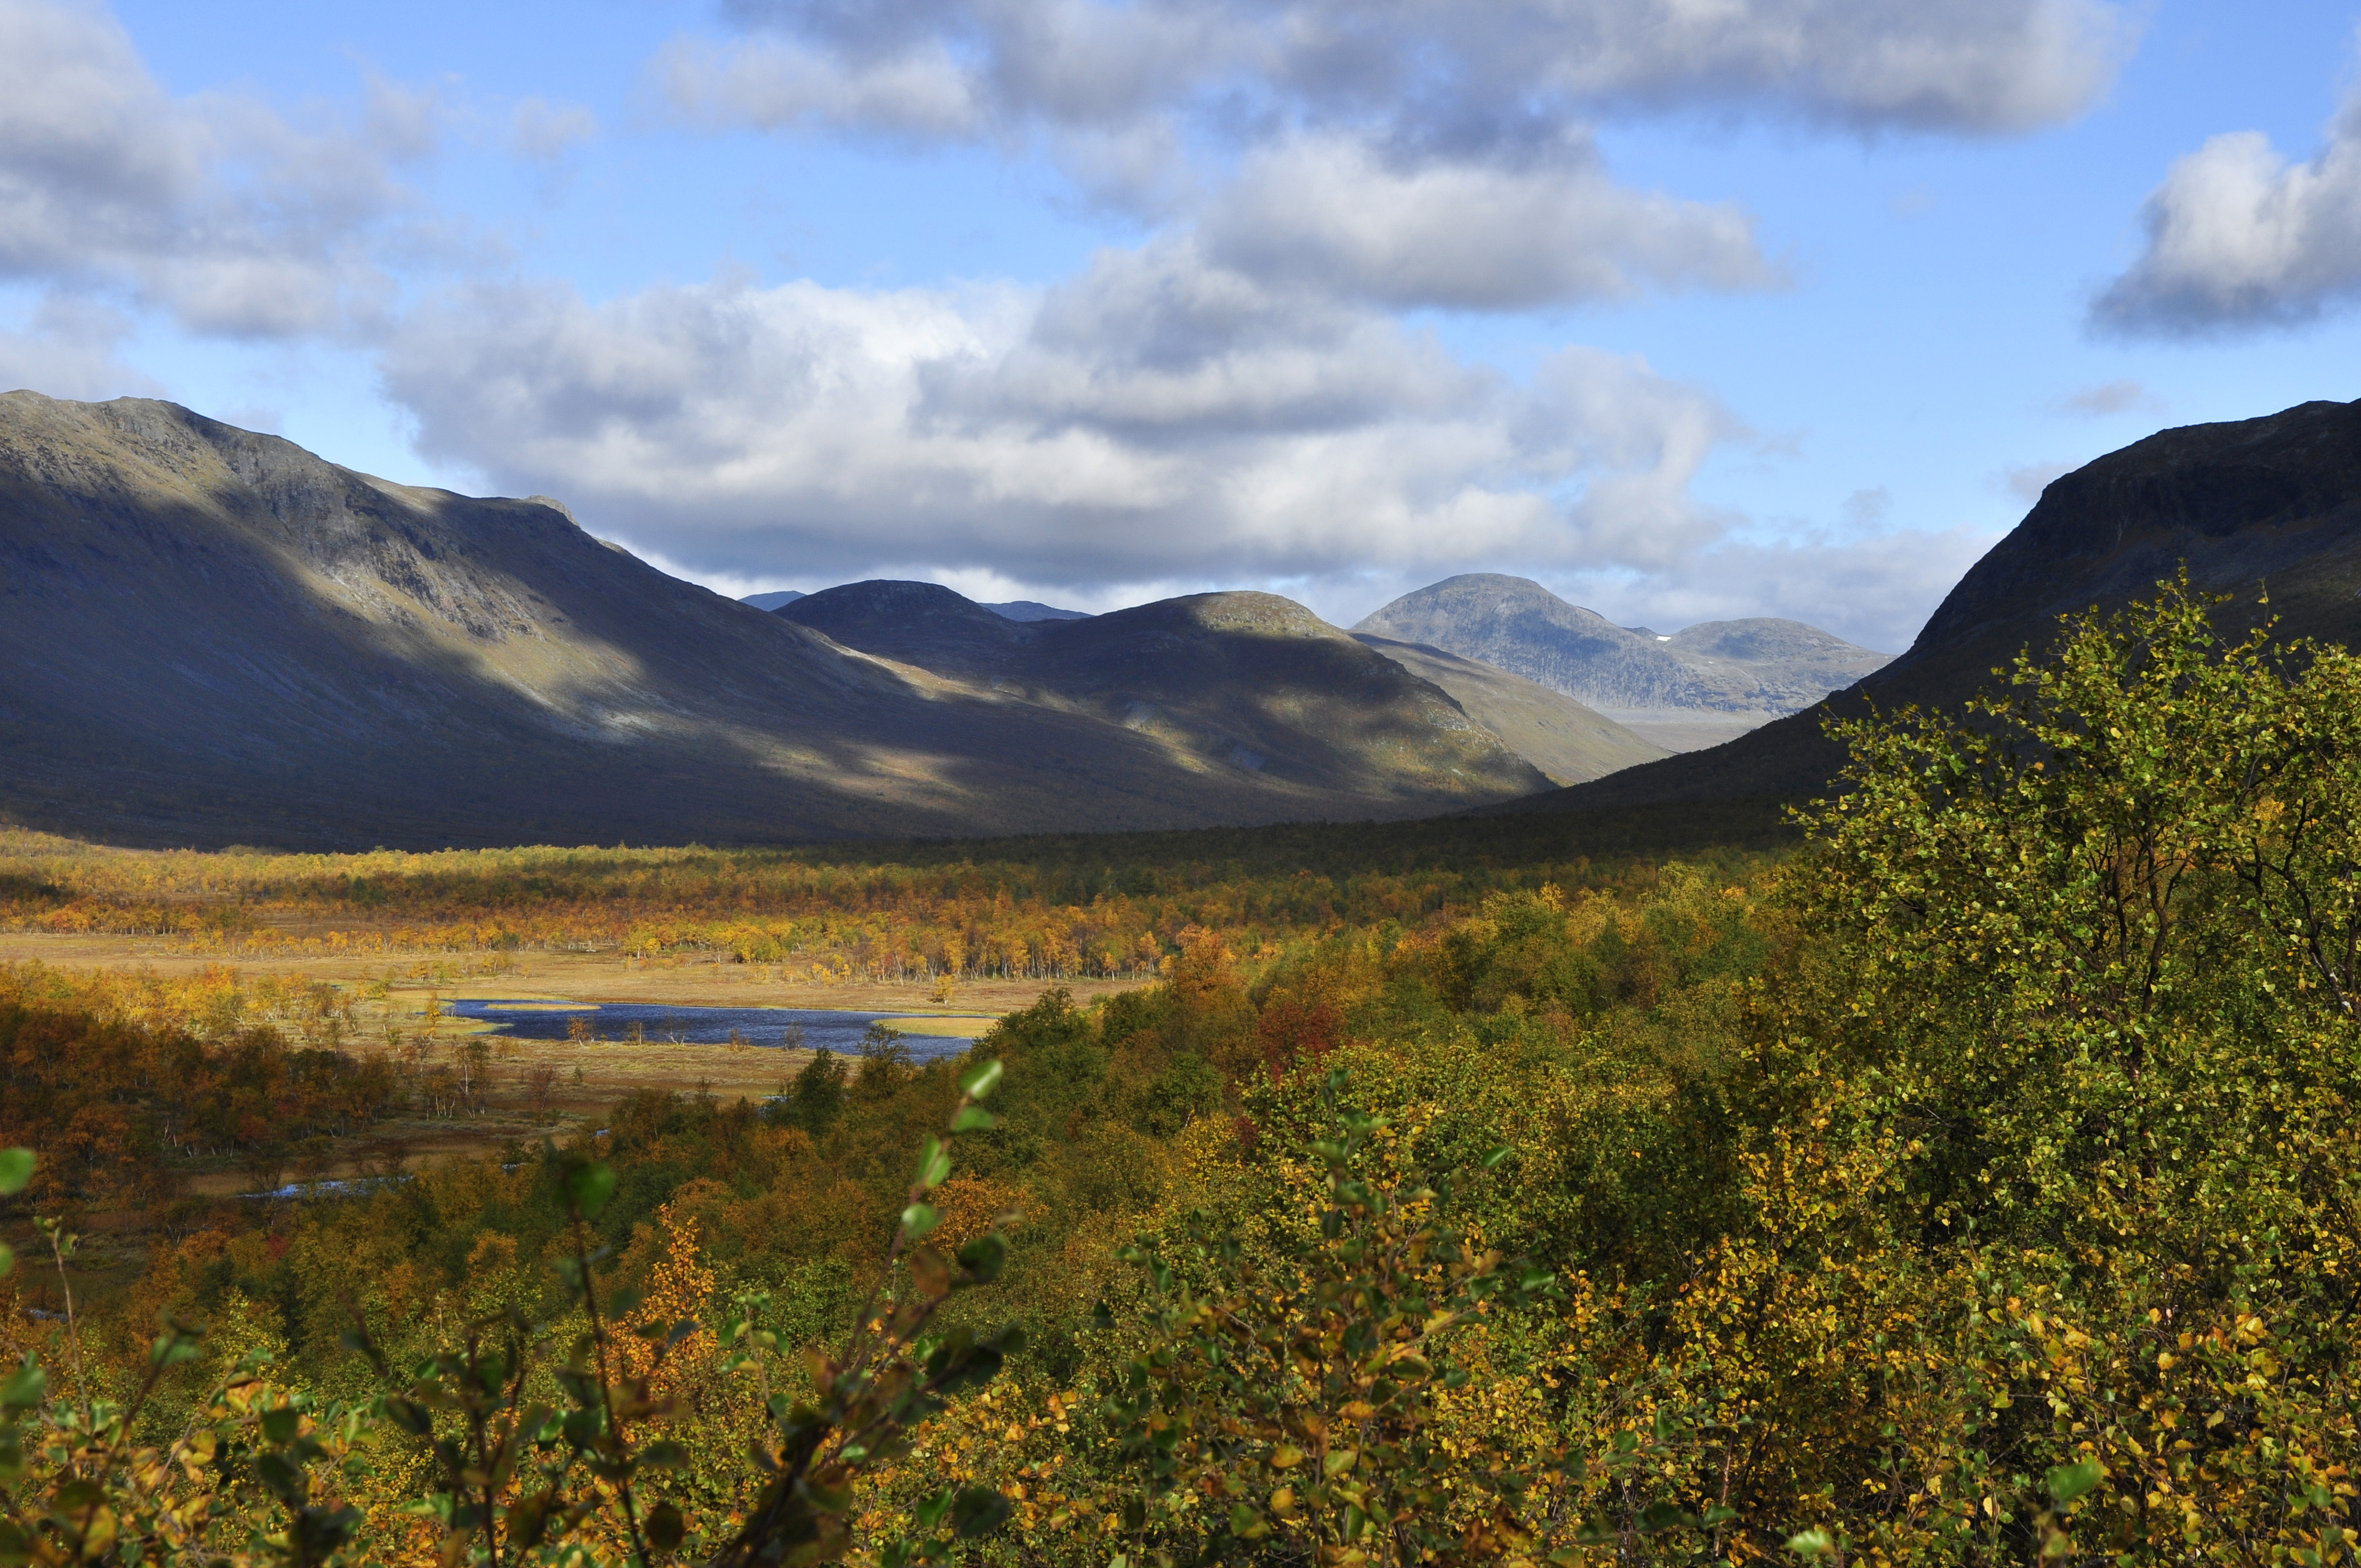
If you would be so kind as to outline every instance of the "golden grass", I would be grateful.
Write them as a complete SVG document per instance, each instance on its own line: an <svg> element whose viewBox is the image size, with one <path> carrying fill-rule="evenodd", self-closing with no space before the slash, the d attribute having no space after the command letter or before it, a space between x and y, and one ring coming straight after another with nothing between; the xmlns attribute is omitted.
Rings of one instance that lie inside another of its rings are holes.
<svg viewBox="0 0 2361 1568"><path fill-rule="evenodd" d="M919 1016L895 1015L884 1021L897 1033L930 1037L972 1038L979 1036L996 1022L997 1014L966 1014L947 1016Z"/></svg>

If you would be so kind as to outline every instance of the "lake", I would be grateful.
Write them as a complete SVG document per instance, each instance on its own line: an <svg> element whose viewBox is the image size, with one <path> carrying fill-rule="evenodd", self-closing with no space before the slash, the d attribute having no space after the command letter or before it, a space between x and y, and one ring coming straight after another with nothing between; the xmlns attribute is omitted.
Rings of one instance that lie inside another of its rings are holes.
<svg viewBox="0 0 2361 1568"><path fill-rule="evenodd" d="M857 1057L864 1033L873 1022L920 1021L909 1015L851 1011L757 1007L720 1007L628 1003L594 1004L490 999L449 1001L442 1004L448 1014L495 1024L499 1033L533 1039L566 1039L573 1020L587 1019L596 1038L610 1042L633 1039L635 1028L644 1041L724 1044L735 1034L752 1045L767 1047L797 1047ZM973 1042L970 1037L909 1034L902 1038L913 1059L923 1060L960 1055ZM978 1031L990 1026L987 1020L977 1022Z"/></svg>

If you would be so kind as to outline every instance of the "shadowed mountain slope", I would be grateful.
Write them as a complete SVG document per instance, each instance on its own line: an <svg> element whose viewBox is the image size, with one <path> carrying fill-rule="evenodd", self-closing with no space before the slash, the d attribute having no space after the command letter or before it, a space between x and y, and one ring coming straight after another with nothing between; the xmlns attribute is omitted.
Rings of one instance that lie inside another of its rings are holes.
<svg viewBox="0 0 2361 1568"><path fill-rule="evenodd" d="M1144 828L1417 814L1499 797L1541 783L1516 769L1322 773L1313 784L1221 765L1070 703L1047 706L855 652L807 628L674 579L587 534L555 501L472 499L385 482L325 462L294 445L145 399L82 405L21 391L0 396L0 814L30 826L127 843L255 843L298 847L819 838Z"/></svg>
<svg viewBox="0 0 2361 1568"><path fill-rule="evenodd" d="M1005 671L1016 648L1032 643L1039 634L1036 624L1009 620L943 586L924 582L871 580L822 590L772 611L785 620L816 630L846 647L950 676L988 680Z"/></svg>
<svg viewBox="0 0 2361 1568"><path fill-rule="evenodd" d="M1435 647L1488 663L1551 687L1675 750L1707 744L1805 707L1878 668L1887 658L1802 623L1774 619L1703 623L1669 637L1616 625L1524 578L1472 573L1444 580L1397 599L1363 620L1355 630Z"/></svg>
<svg viewBox="0 0 2361 1568"><path fill-rule="evenodd" d="M984 607L1010 620L1018 621L1065 620L1089 619L1089 613L1060 608L1031 600L987 602Z"/></svg>
<svg viewBox="0 0 2361 1568"><path fill-rule="evenodd" d="M1501 798L1546 787L1547 779L1444 692L1284 598L1258 592L1188 596L1084 619L1014 622L936 584L875 581L827 590L774 612L852 647L1055 709L1090 716L1147 738L1199 765L1230 768L1307 790L1371 789L1377 780L1406 797L1466 793Z"/></svg>
<svg viewBox="0 0 2361 1568"><path fill-rule="evenodd" d="M2216 613L2216 623L2235 636L2268 614L2279 618L2281 636L2361 643L2361 403L2310 402L2265 418L2166 430L2053 481L2024 521L1963 576L1905 653L1832 701L1839 707L1956 707L1976 691L2005 685L1996 674L2022 648L2051 645L2061 615L2119 608L2186 565L2195 585L2236 597ZM1687 754L1517 804L1517 810L1616 810L1661 803L1761 801L1763 809L1825 794L1843 755L1821 732L1826 704L1709 751ZM2255 602L2267 585L2268 610Z"/></svg>
<svg viewBox="0 0 2361 1568"><path fill-rule="evenodd" d="M1668 749L1641 736L1557 691L1478 661L1422 645L1401 642L1367 633L1355 633L1356 640L1446 691L1470 717L1498 734L1513 750L1559 785L1582 782L1666 755Z"/></svg>

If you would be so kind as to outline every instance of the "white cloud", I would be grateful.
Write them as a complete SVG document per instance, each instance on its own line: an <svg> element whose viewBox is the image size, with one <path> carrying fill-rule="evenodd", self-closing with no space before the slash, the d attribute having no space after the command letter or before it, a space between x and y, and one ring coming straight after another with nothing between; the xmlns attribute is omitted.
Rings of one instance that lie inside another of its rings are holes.
<svg viewBox="0 0 2361 1568"><path fill-rule="evenodd" d="M1444 574L1476 557L1656 570L1718 535L1725 522L1688 498L1688 480L1714 447L1744 433L1712 397L1655 375L1643 362L1579 348L1561 351L1525 386L1455 359L1433 340L1372 313L1269 288L1210 263L1187 241L1110 252L1059 289L866 292L812 285L665 287L596 306L557 285L461 291L410 320L386 356L388 389L414 413L424 454L473 466L501 488L560 493L596 528L646 545L702 574L818 580L914 561L1055 588L1192 578L1239 581L1334 572L1344 562Z"/></svg>
<svg viewBox="0 0 2361 1568"><path fill-rule="evenodd" d="M1249 154L1236 179L1215 197L1202 224L1205 244L1224 264L1258 277L1334 291L1396 306L1432 304L1486 310L1521 309L1559 301L1631 296L1645 287L1763 288L1781 280L1756 249L1752 218L1732 206L1703 204L1617 185L1587 139L1572 137L1511 163L1467 163L1424 153L1391 161L1367 143L1334 136L1294 137Z"/></svg>
<svg viewBox="0 0 2361 1568"><path fill-rule="evenodd" d="M2148 411L2162 408L2161 400L2136 380L2119 379L2070 393L2059 400L2058 405L2062 411L2088 417L2103 417L2132 411Z"/></svg>
<svg viewBox="0 0 2361 1568"><path fill-rule="evenodd" d="M1938 532L1908 529L1850 542L1808 537L1773 544L1736 539L1696 553L1664 573L1649 576L1535 573L1557 592L1622 624L1648 624L1664 632L1705 620L1774 616L1804 620L1867 648L1892 653L1904 652L1949 590L2004 535L1963 527Z"/></svg>
<svg viewBox="0 0 2361 1568"><path fill-rule="evenodd" d="M0 0L0 278L120 290L197 331L234 336L276 336L322 332L382 308L392 285L370 256L373 235L409 204L391 170L401 161L431 153L438 136L435 101L384 82L371 82L356 124L301 127L251 99L213 93L175 100L152 79L122 27L103 8L69 0Z"/></svg>
<svg viewBox="0 0 2361 1568"><path fill-rule="evenodd" d="M1716 400L1632 358L1577 346L1559 350L1521 383L1470 363L1375 311L1267 284L1218 265L1191 238L1103 252L1083 273L1054 288L879 291L719 282L588 302L561 284L458 291L412 321L387 357L388 389L415 415L423 451L479 470L496 489L560 494L591 527L686 575L737 591L785 582L809 590L865 576L925 577L984 598L1032 598L1093 610L1215 587L1262 586L1300 598L1343 624L1380 599L1464 569L1532 575L1620 620L1674 627L1702 620L1784 614L1897 652L1992 535L1891 531L1872 490L1842 529L1766 544L1690 492L1710 455L1752 438Z"/></svg>
<svg viewBox="0 0 2361 1568"><path fill-rule="evenodd" d="M718 52L669 56L664 79L678 102L702 111L736 101L763 104L756 124L804 119L903 132L930 122L950 134L1107 125L1185 111L1232 118L1261 109L1315 122L1411 115L1425 124L1469 127L1498 117L1505 104L1574 109L1624 104L1722 108L1746 103L1844 125L1981 134L2020 130L2072 117L2106 88L2132 37L2125 9L2092 0L1503 0L1477 7L1438 0L1213 0L1210 3L1114 4L1107 0L874 0L859 5L796 0L743 0L729 8L752 36ZM927 121L913 103L959 106ZM747 98L763 77L775 83L765 97Z"/></svg>
<svg viewBox="0 0 2361 1568"><path fill-rule="evenodd" d="M156 382L123 361L118 349L135 328L131 320L119 311L71 296L51 294L40 300L20 327L0 327L0 390L30 389L54 396L89 401L126 395L153 395L159 389Z"/></svg>
<svg viewBox="0 0 2361 1568"><path fill-rule="evenodd" d="M1433 0L741 0L728 10L746 30L727 41L680 38L660 54L651 75L660 95L693 124L988 143L1049 154L1089 201L1163 223L1196 224L1223 263L1273 285L1325 290L1400 308L1515 310L1671 288L1756 289L1781 282L1742 210L1616 185L1590 144L1587 119L1642 110L1759 111L1870 132L1901 128L1969 135L2012 133L2072 117L2106 88L2131 37L2124 10L2103 0L1498 0L1477 7Z"/></svg>
<svg viewBox="0 0 2361 1568"><path fill-rule="evenodd" d="M820 124L931 138L966 139L983 133L987 119L972 82L946 49L935 44L881 60L851 63L801 44L759 37L721 49L693 40L677 40L659 54L654 72L666 98L695 119L717 127L741 125L770 130Z"/></svg>
<svg viewBox="0 0 2361 1568"><path fill-rule="evenodd" d="M1872 530L1882 525L1891 513L1893 498L1888 488L1881 486L1854 491L1848 497L1841 509L1842 518L1849 526L1857 531Z"/></svg>
<svg viewBox="0 0 2361 1568"><path fill-rule="evenodd" d="M2098 296L2091 310L2094 325L2125 334L2172 334L2301 323L2361 291L2361 94L2345 104L2321 154L2308 162L2291 163L2259 132L2220 135L2175 162L2143 210L2147 241L2141 256Z"/></svg>
<svg viewBox="0 0 2361 1568"><path fill-rule="evenodd" d="M577 104L553 103L536 95L518 103L511 111L508 144L513 156L542 163L560 158L574 147L592 140L598 132L598 119L588 109Z"/></svg>

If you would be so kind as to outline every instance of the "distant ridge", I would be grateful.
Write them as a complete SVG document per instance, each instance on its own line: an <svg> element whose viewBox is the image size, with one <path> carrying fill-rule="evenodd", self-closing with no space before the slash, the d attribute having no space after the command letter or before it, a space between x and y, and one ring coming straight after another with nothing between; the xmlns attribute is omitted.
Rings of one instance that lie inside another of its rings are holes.
<svg viewBox="0 0 2361 1568"><path fill-rule="evenodd" d="M1438 648L1497 666L1559 691L1672 751L1713 744L1809 705L1883 665L1890 656L1861 648L1798 621L1774 619L1701 623L1667 637L1645 628L1625 628L1565 601L1530 579L1494 574L1466 574L1395 599L1357 624L1356 630Z"/></svg>
<svg viewBox="0 0 2361 1568"><path fill-rule="evenodd" d="M1024 621L1089 619L1089 613L1058 608L1032 600L1017 600L999 603L987 603L983 606L1011 620ZM741 597L738 601L766 611L774 611L807 597L804 592L790 589L768 591Z"/></svg>
<svg viewBox="0 0 2361 1568"><path fill-rule="evenodd" d="M1668 748L1642 737L1561 693L1486 663L1427 646L1400 642L1367 633L1354 633L1356 640L1446 691L1474 718L1487 726L1555 784L1565 784L1589 780L1665 755Z"/></svg>
<svg viewBox="0 0 2361 1568"><path fill-rule="evenodd" d="M1300 608L1250 595L1074 621L1016 622L973 606L974 617L1014 636L1054 629L1101 644L1101 686L1040 697L856 652L813 629L670 577L583 530L558 502L473 498L383 481L161 400L74 403L22 391L0 395L0 820L117 843L422 848L529 842L741 842L1150 828L1424 816L1546 788L1548 782L1440 692L1334 631L1295 627ZM1181 672L1169 701L1125 697L1126 655L1148 676Z"/></svg>
<svg viewBox="0 0 2361 1568"><path fill-rule="evenodd" d="M1955 707L1978 690L2004 686L2004 670L2023 647L2048 648L2059 632L2059 617L2143 599L2185 564L2197 587L2235 596L2214 617L2225 632L2238 635L2266 614L2279 618L2280 634L2361 646L2361 402L2311 401L2268 417L2165 430L2052 481L2023 521L1962 576L1905 653L1833 699L1727 743L1514 804L1514 810L1611 812L1633 807L1752 801L1767 816L1781 804L1826 795L1844 756L1820 731L1827 712L1904 707ZM2268 585L2268 610L2255 602Z"/></svg>
<svg viewBox="0 0 2361 1568"><path fill-rule="evenodd" d="M1007 619L1018 621L1090 620L1090 613L1058 608L1032 600L1018 600L984 604L983 608L991 609Z"/></svg>
<svg viewBox="0 0 2361 1568"><path fill-rule="evenodd" d="M1090 715L1156 740L1204 764L1312 788L1439 796L1452 793L1511 796L1546 787L1549 780L1443 690L1279 596L1244 592L1191 595L1093 617L1016 622L938 584L879 580L829 588L775 612L844 645L1028 702Z"/></svg>

